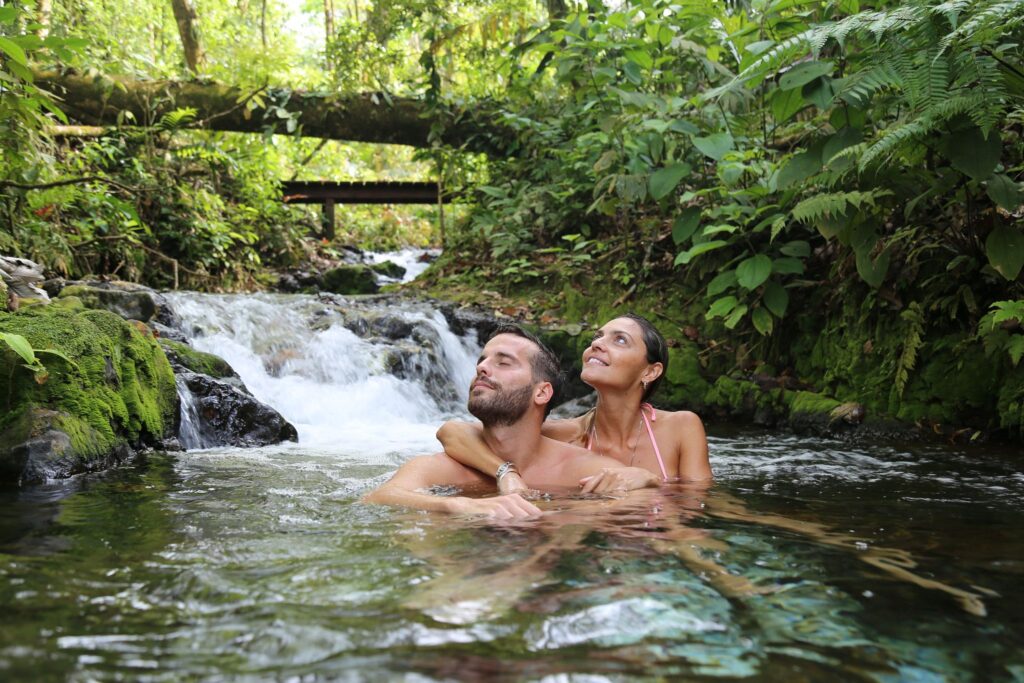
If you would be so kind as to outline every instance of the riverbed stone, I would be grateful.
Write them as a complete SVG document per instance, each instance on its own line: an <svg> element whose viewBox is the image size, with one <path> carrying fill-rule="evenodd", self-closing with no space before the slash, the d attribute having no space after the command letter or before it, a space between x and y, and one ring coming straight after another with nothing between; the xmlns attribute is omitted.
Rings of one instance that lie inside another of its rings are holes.
<svg viewBox="0 0 1024 683"><path fill-rule="evenodd" d="M146 322L154 320L170 327L177 327L177 321L166 297L147 287L134 283L118 281L78 281L68 283L60 292L59 297L78 297L86 308L108 310L124 318Z"/></svg>
<svg viewBox="0 0 1024 683"><path fill-rule="evenodd" d="M186 371L178 374L195 398L199 419L199 430L206 447L220 446L253 447L298 440L296 429L275 410L229 383L203 374Z"/></svg>
<svg viewBox="0 0 1024 683"><path fill-rule="evenodd" d="M158 343L145 325L133 324L106 310L77 310L69 305L31 306L14 313L0 313L0 331L21 335L34 347L46 373L36 373L24 367L23 360L5 347L0 350L0 465L0 483L31 483L104 468L133 452L156 445L177 430L178 400L172 368Z"/></svg>
<svg viewBox="0 0 1024 683"><path fill-rule="evenodd" d="M371 264L370 266L373 271L381 275L395 279L401 279L406 273L406 268L390 260L386 260L378 263Z"/></svg>
<svg viewBox="0 0 1024 683"><path fill-rule="evenodd" d="M379 290L375 273L369 266L360 264L340 265L323 273L323 290L338 294L373 294Z"/></svg>

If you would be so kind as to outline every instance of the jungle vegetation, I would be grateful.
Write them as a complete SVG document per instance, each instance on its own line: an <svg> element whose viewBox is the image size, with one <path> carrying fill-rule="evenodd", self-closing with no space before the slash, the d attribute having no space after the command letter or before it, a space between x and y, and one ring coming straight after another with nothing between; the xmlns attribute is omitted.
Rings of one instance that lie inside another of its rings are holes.
<svg viewBox="0 0 1024 683"><path fill-rule="evenodd" d="M632 301L678 323L679 336L729 349L727 367L766 361L783 365L793 336L829 330L805 320L832 312L867 329L886 328L893 353L884 374L898 405L923 344L936 340L958 351L974 344L1013 370L1024 355L1024 188L1024 3L1011 0L785 0L582 2L399 0L335 2L145 0L3 1L0 11L0 251L35 258L68 278L103 273L167 287L176 268L182 286L205 289L247 288L269 283L268 270L329 254L344 242L379 247L444 242L445 254L429 276L436 289L453 292L501 281L502 292L558 317L559 302L584 289L619 305ZM417 212L349 210L342 215L338 245L315 240L315 215L280 205L278 182L297 175L306 178L435 178L464 201L462 214L439 233L431 208ZM416 148L335 141L301 117L321 97L356 97L417 121ZM180 106L170 86L122 107L108 105L150 80L232 87L231 94ZM1024 419L1024 391L1019 387L999 401L1012 420ZM98 91L87 97L60 84L69 77L89 78ZM264 133L240 133L226 118L239 115ZM866 333L863 354L883 341Z"/></svg>

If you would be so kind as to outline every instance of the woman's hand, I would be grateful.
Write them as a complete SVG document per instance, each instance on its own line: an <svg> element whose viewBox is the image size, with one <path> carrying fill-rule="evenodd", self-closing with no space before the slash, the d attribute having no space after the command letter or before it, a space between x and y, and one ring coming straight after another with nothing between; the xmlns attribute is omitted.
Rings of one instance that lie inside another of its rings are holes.
<svg viewBox="0 0 1024 683"><path fill-rule="evenodd" d="M516 493L525 494L531 490L525 483L517 471L509 471L501 477L501 479L496 483L500 494L507 494Z"/></svg>
<svg viewBox="0 0 1024 683"><path fill-rule="evenodd" d="M456 514L487 516L496 519L519 519L539 516L543 512L534 505L517 494L509 494L494 497L482 498L455 497L447 499L447 511Z"/></svg>
<svg viewBox="0 0 1024 683"><path fill-rule="evenodd" d="M581 493L599 493L619 491L628 491L641 488L656 487L660 485L660 479L655 475L644 468L634 467L623 467L619 468L606 468L597 474L580 479Z"/></svg>

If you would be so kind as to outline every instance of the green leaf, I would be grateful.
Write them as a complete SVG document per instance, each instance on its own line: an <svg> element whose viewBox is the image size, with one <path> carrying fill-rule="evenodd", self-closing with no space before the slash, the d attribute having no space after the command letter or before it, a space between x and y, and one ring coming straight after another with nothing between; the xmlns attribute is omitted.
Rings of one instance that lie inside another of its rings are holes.
<svg viewBox="0 0 1024 683"><path fill-rule="evenodd" d="M878 288L883 282L889 266L890 258L890 249L886 247L876 259L870 258L870 250L864 249L858 250L856 254L856 262L857 270L863 280L873 288Z"/></svg>
<svg viewBox="0 0 1024 683"><path fill-rule="evenodd" d="M736 297L730 295L717 300L709 307L705 317L709 319L726 315L734 309L738 302Z"/></svg>
<svg viewBox="0 0 1024 683"><path fill-rule="evenodd" d="M1001 140L998 131L992 131L986 139L979 128L973 127L966 130L954 132L944 140L945 154L956 169L977 180L984 180L991 175L999 161L1002 149Z"/></svg>
<svg viewBox="0 0 1024 683"><path fill-rule="evenodd" d="M1006 349L1010 356L1013 366L1016 367L1024 354L1024 335L1014 335L1012 339L1007 344Z"/></svg>
<svg viewBox="0 0 1024 683"><path fill-rule="evenodd" d="M831 61L813 61L799 64L790 69L783 74L779 81L779 87L784 90L788 90L801 87L822 76L832 74L834 67Z"/></svg>
<svg viewBox="0 0 1024 683"><path fill-rule="evenodd" d="M22 48L16 43L8 38L0 36L0 51L4 52L15 62L24 67L28 67L28 61L27 56Z"/></svg>
<svg viewBox="0 0 1024 683"><path fill-rule="evenodd" d="M821 155L810 152L802 152L793 156L779 172L776 183L779 189L785 189L819 172L822 167Z"/></svg>
<svg viewBox="0 0 1024 683"><path fill-rule="evenodd" d="M837 154L841 151L861 142L862 138L861 131L853 128L843 128L836 133L829 137L823 148L822 159L826 164Z"/></svg>
<svg viewBox="0 0 1024 683"><path fill-rule="evenodd" d="M720 273L708 283L706 294L709 296L716 296L736 285L737 279L736 270L729 270Z"/></svg>
<svg viewBox="0 0 1024 683"><path fill-rule="evenodd" d="M765 288L763 296L763 302L770 312L780 319L783 318L788 307L789 297L787 290L777 282L771 280Z"/></svg>
<svg viewBox="0 0 1024 683"><path fill-rule="evenodd" d="M684 119L677 119L669 126L669 130L689 135L695 135L699 132L699 128L694 124Z"/></svg>
<svg viewBox="0 0 1024 683"><path fill-rule="evenodd" d="M701 216L701 210L696 207L691 207L682 211L673 224L672 236L675 244L680 245L692 236L699 225Z"/></svg>
<svg viewBox="0 0 1024 683"><path fill-rule="evenodd" d="M734 145L733 138L727 133L717 133L710 136L704 137L697 137L693 139L694 145L704 154L712 159L719 160L729 151L733 149Z"/></svg>
<svg viewBox="0 0 1024 683"><path fill-rule="evenodd" d="M29 365L36 366L39 362L31 345L23 336L17 334L0 332L0 340L2 340Z"/></svg>
<svg viewBox="0 0 1024 683"><path fill-rule="evenodd" d="M771 334L774 323L771 314L763 308L756 308L752 314L752 321L756 330L762 335L766 336Z"/></svg>
<svg viewBox="0 0 1024 683"><path fill-rule="evenodd" d="M645 69L651 69L653 66L653 59L647 51L640 49L630 49L625 51L625 55L626 57Z"/></svg>
<svg viewBox="0 0 1024 683"><path fill-rule="evenodd" d="M35 349L36 354L47 354L56 356L62 359L77 370L79 366L62 352L55 349Z"/></svg>
<svg viewBox="0 0 1024 683"><path fill-rule="evenodd" d="M801 92L806 101L822 110L828 109L835 97L835 91L830 78L822 77L804 86Z"/></svg>
<svg viewBox="0 0 1024 683"><path fill-rule="evenodd" d="M1019 184L1015 182L1004 174L995 174L988 180L986 189L988 196L997 204L1008 212L1014 212L1024 201L1024 197L1021 192Z"/></svg>
<svg viewBox="0 0 1024 683"><path fill-rule="evenodd" d="M649 181L649 191L652 197L656 200L660 200L667 196L674 190L685 175L689 174L691 170L691 166L686 163L676 163L661 169L651 175Z"/></svg>
<svg viewBox="0 0 1024 683"><path fill-rule="evenodd" d="M0 22L7 23L12 21L18 16L18 11L14 7L10 6L4 6L0 8Z"/></svg>
<svg viewBox="0 0 1024 683"><path fill-rule="evenodd" d="M810 255L810 246L808 242L801 240L795 240L784 245L780 248L780 252L785 255L801 258L805 258Z"/></svg>
<svg viewBox="0 0 1024 683"><path fill-rule="evenodd" d="M693 245L689 250L679 253L674 261L674 265L687 264L695 257L702 254L728 245L728 242L720 240L714 240Z"/></svg>
<svg viewBox="0 0 1024 683"><path fill-rule="evenodd" d="M764 283L771 274L773 265L771 259L767 256L763 254L757 254L741 262L736 269L738 284L745 289L752 290Z"/></svg>
<svg viewBox="0 0 1024 683"><path fill-rule="evenodd" d="M747 305L741 304L731 312L724 322L725 327L732 330L740 321L746 313L748 309Z"/></svg>
<svg viewBox="0 0 1024 683"><path fill-rule="evenodd" d="M785 257L776 259L772 262L772 272L783 274L803 274L805 267L803 261L797 258L789 257Z"/></svg>
<svg viewBox="0 0 1024 683"><path fill-rule="evenodd" d="M998 225L989 235L986 241L986 252L990 263L1007 281L1014 281L1024 266L1024 235L1017 228L1006 225Z"/></svg>
<svg viewBox="0 0 1024 683"><path fill-rule="evenodd" d="M627 80L636 85L641 85L643 81L642 69L636 62L628 61L623 65L623 72Z"/></svg>
<svg viewBox="0 0 1024 683"><path fill-rule="evenodd" d="M807 105L799 89L787 90L783 90L779 89L774 92L771 101L771 108L773 117L777 123L783 123L794 115Z"/></svg>

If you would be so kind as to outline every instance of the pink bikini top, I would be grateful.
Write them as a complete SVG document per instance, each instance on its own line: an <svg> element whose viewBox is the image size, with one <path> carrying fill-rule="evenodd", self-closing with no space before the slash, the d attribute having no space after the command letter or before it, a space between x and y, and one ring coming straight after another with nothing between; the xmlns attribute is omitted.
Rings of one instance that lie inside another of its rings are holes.
<svg viewBox="0 0 1024 683"><path fill-rule="evenodd" d="M656 412L652 405L648 403L642 403L640 409L642 420L645 426L662 473L663 479L667 481L669 479L666 468L652 429L651 423L656 421ZM588 430L586 446L587 451L592 450L592 433ZM649 417L646 411L651 412Z"/></svg>

